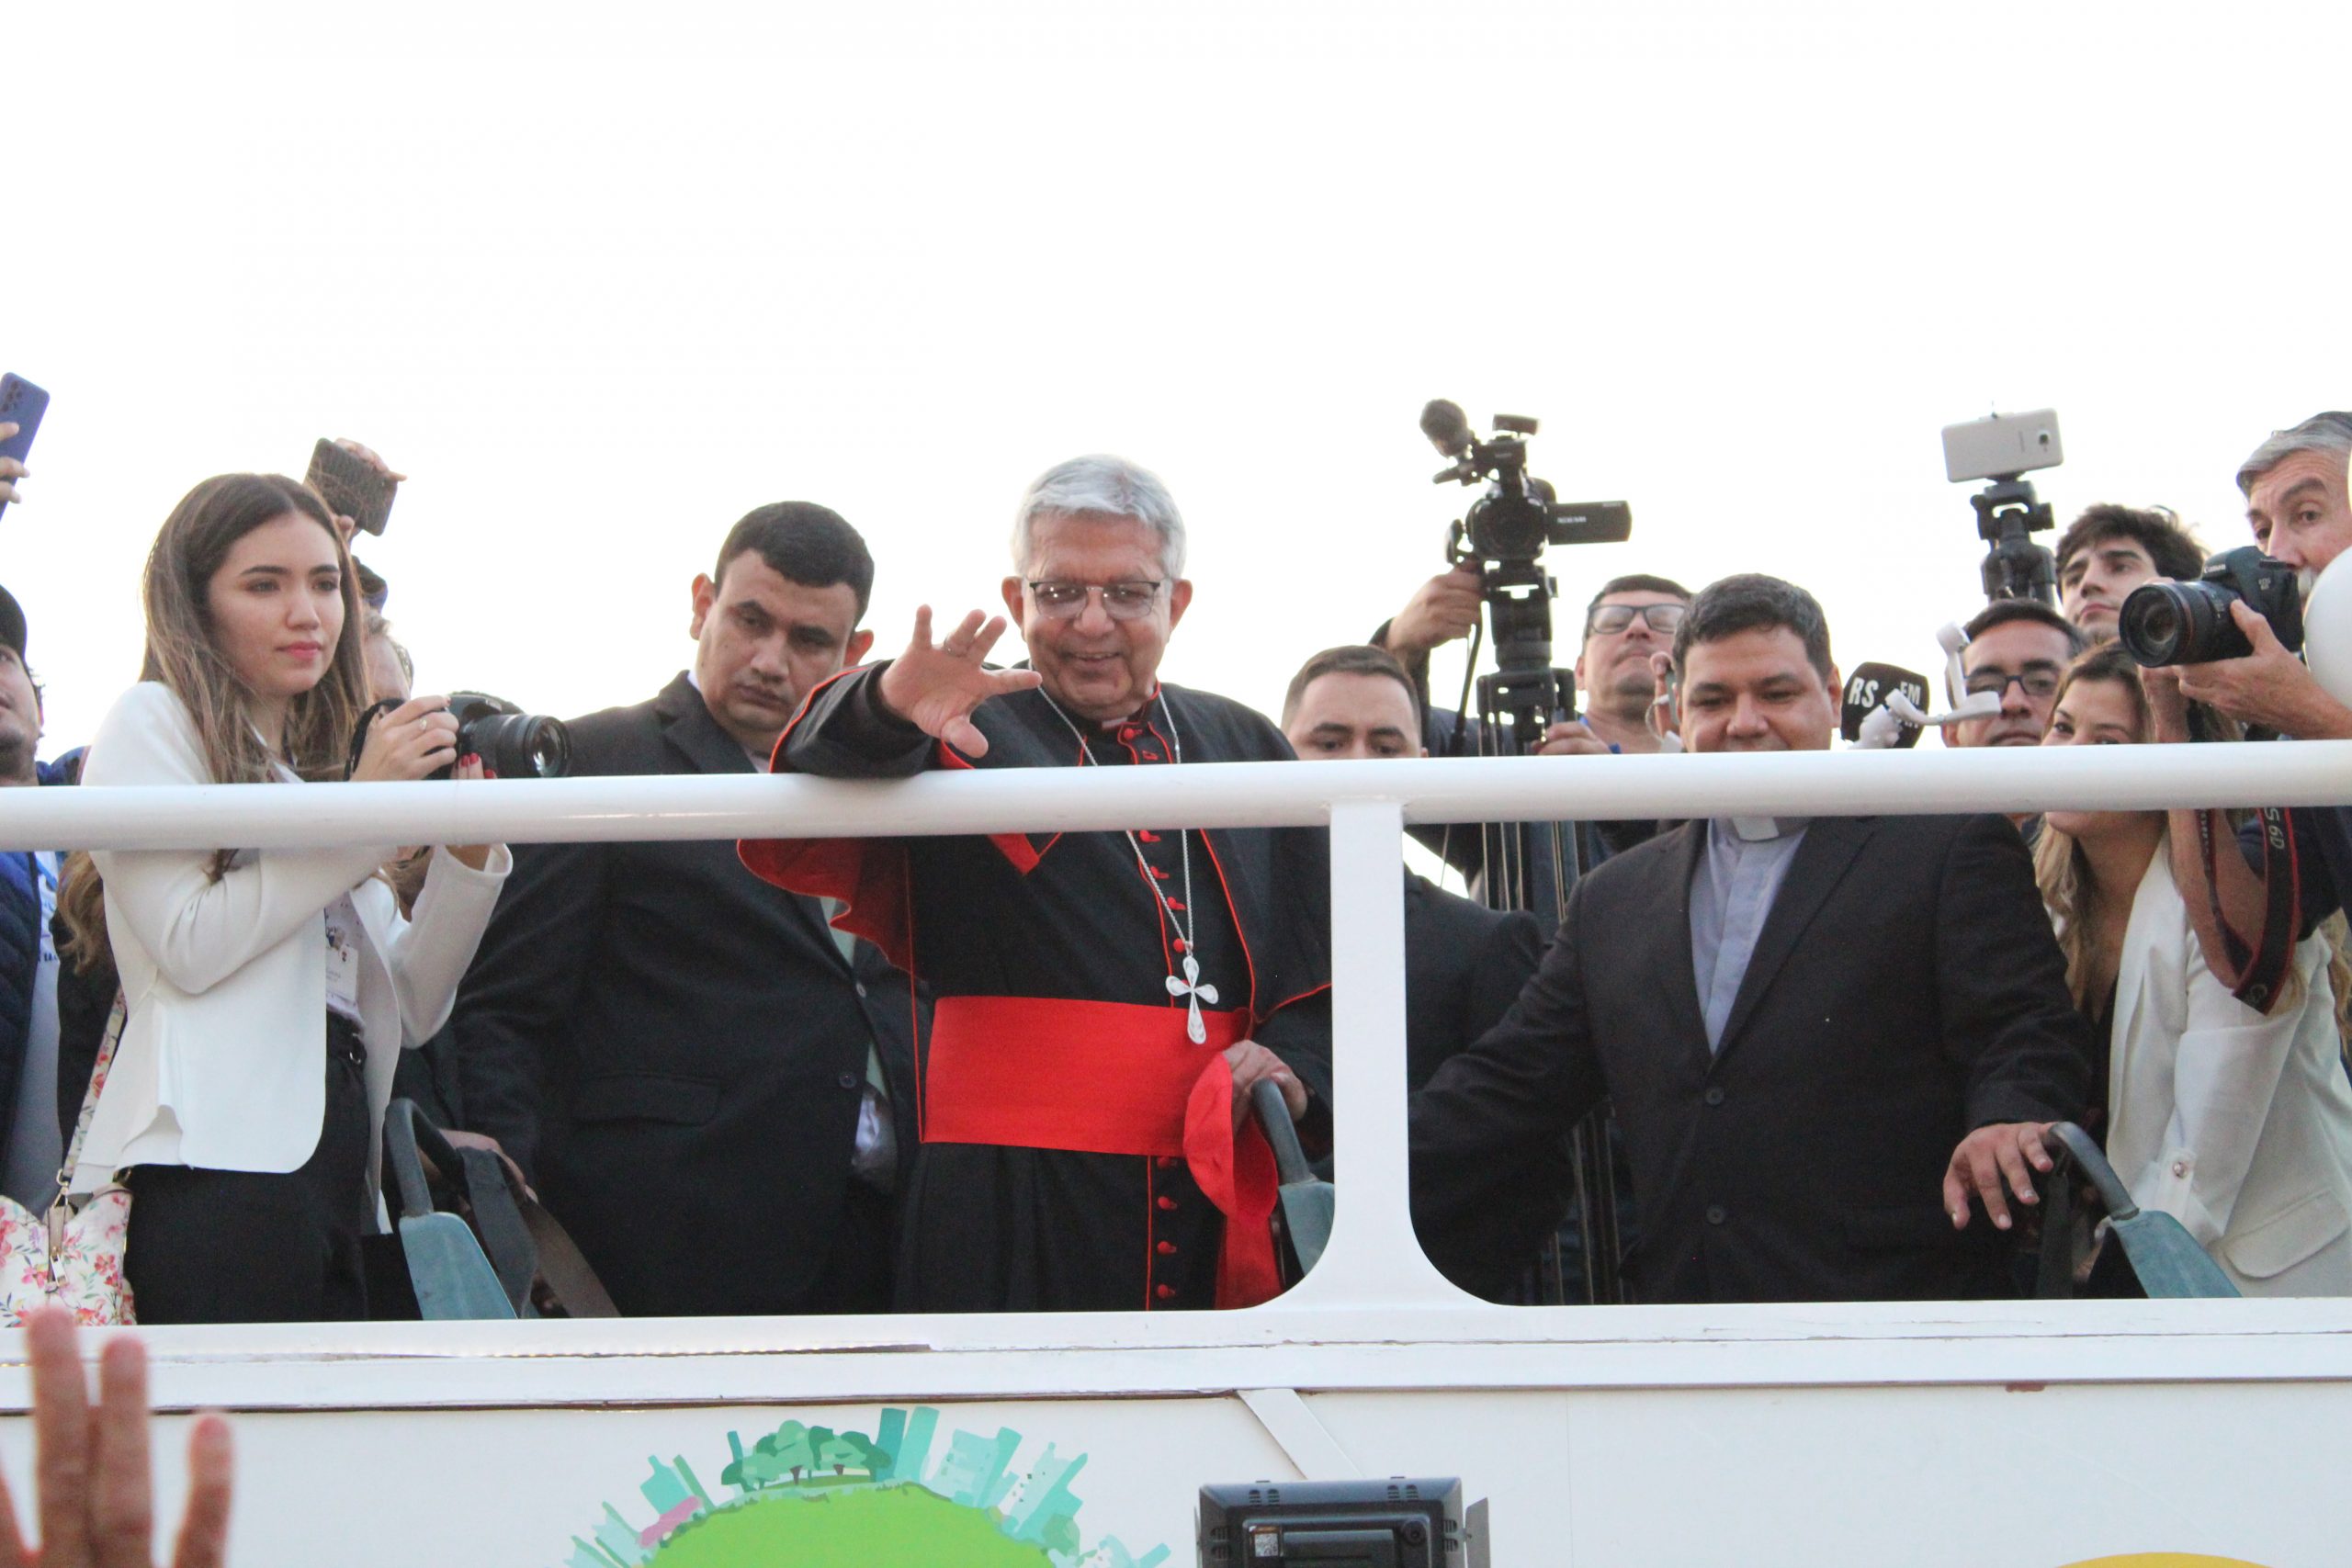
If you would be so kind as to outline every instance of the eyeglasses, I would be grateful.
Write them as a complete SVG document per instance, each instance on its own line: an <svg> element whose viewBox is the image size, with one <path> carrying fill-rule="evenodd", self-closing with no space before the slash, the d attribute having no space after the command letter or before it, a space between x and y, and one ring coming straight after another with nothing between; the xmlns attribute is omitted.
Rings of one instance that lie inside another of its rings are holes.
<svg viewBox="0 0 2352 1568"><path fill-rule="evenodd" d="M1668 636L1676 631L1687 615L1689 605L1679 604L1657 604L1640 606L1619 604L1601 605L1592 610L1587 621L1587 634L1614 635L1625 631L1638 614L1652 632Z"/></svg>
<svg viewBox="0 0 2352 1568"><path fill-rule="evenodd" d="M1164 582L1157 581L1133 581L1097 585L1057 580L1027 581L1025 585L1041 613L1049 619L1072 619L1082 614L1091 595L1100 594L1105 613L1114 620L1133 621L1148 616L1157 604Z"/></svg>
<svg viewBox="0 0 2352 1568"><path fill-rule="evenodd" d="M2036 670L2011 675L1994 667L1972 672L1963 682L1967 694L1991 694L2003 697L2011 682L2018 685L2028 699L2047 700L2055 696L2061 680L2055 671Z"/></svg>

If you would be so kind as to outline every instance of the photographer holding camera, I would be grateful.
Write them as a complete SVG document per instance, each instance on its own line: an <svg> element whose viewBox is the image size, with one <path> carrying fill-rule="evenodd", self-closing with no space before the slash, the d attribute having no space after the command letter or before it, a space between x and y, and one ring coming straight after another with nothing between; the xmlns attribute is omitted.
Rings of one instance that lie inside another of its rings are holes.
<svg viewBox="0 0 2352 1568"><path fill-rule="evenodd" d="M2218 558L2195 584L2149 584L2126 604L2118 633L2150 671L2152 688L2160 692L2176 664L2180 695L2210 705L2233 721L2296 739L2352 739L2352 710L2323 690L2301 658L2302 589L2352 544L2352 502L2347 502L2347 462L2352 462L2352 413L2328 411L2271 435L2243 463L2237 476L2256 544ZM2278 1000L2278 958L2294 937L2306 936L2352 893L2352 808L2294 809L2291 837L2284 846L2265 835L2266 812L2245 825L2243 856L2210 853L2209 841L2227 829L2213 812L2175 813L2173 865L2209 953L2237 956L2215 966L2245 998L2266 1008ZM2160 740L2191 739L2177 704L2158 702L2155 729ZM2300 909L2283 908L2289 884L2300 889ZM2262 933L2252 942L2238 938L2241 931Z"/></svg>
<svg viewBox="0 0 2352 1568"><path fill-rule="evenodd" d="M378 873L393 852L382 845L315 851L104 852L74 860L59 900L76 950L110 945L130 1010L71 1184L81 1194L120 1181L133 1192L123 1270L143 1323L337 1321L368 1314L359 1239L374 1228L378 1134L402 1038L426 1039L445 1017L509 867L503 845L437 849L412 921ZM351 756L368 697L356 577L328 511L312 491L279 476L227 474L197 485L164 522L145 568L145 677L110 709L88 751L88 786L414 781L448 768L464 780L482 777L480 757L458 755L459 724L437 696L414 699L380 715Z"/></svg>

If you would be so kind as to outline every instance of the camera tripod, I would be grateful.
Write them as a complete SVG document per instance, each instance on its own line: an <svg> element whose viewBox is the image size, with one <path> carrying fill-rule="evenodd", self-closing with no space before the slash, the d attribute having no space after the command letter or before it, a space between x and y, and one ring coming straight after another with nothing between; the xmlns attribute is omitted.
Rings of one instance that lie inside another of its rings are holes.
<svg viewBox="0 0 2352 1568"><path fill-rule="evenodd" d="M2031 482L2014 475L1995 479L1970 500L1977 516L1979 535L1990 546L1981 567L1983 587L1988 602L2007 598L2032 599L2054 607L2057 603L2054 558L2049 548L2031 542L2030 535L2054 526L2050 504L2039 502Z"/></svg>
<svg viewBox="0 0 2352 1568"><path fill-rule="evenodd" d="M1551 604L1556 586L1532 560L1479 561L1487 625L1491 627L1498 669L1475 683L1480 756L1531 756L1538 753L1551 723L1576 716L1577 691L1574 671L1553 665ZM1585 869L1579 824L1570 822L1481 824L1482 897L1491 908L1535 910L1547 901L1554 929L1565 916L1568 896ZM1569 1135L1584 1300L1598 1304L1623 1301L1610 1109L1604 1103L1581 1119ZM1568 1300L1557 1230L1544 1245L1536 1293L1544 1305Z"/></svg>

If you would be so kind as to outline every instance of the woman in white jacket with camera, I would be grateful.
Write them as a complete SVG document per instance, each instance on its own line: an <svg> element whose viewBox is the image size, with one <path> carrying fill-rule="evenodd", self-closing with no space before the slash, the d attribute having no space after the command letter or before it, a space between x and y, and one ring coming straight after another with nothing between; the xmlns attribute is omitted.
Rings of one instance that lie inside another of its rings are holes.
<svg viewBox="0 0 2352 1568"><path fill-rule="evenodd" d="M142 1323L334 1320L368 1314L359 1237L374 1229L376 1157L398 1049L434 1033L445 1020L511 862L503 845L437 849L412 919L403 919L379 869L396 851L390 845L303 851L100 852L71 869L61 900L74 945L109 941L129 1012L73 1181L86 1192L120 1173L132 1196L124 1271ZM145 569L146 645L141 681L115 704L91 743L82 782L90 786L375 781L481 777L480 759L457 755L457 727L439 698L419 697L377 716L354 761L353 734L369 707L355 573L327 509L304 487L278 476L224 475L199 483L164 524Z"/></svg>
<svg viewBox="0 0 2352 1568"><path fill-rule="evenodd" d="M2037 877L2054 918L2078 1007L2098 1025L2104 1126L2089 1126L2140 1207L2173 1213L2246 1295L2352 1295L2352 1094L2339 1053L2326 937L2315 934L2299 943L2281 998L2266 1015L2237 1000L2210 968L2169 863L2165 812L2049 812L2036 852ZM2078 658L2063 681L2046 745L2137 743L2154 737L2147 676L2112 642Z"/></svg>

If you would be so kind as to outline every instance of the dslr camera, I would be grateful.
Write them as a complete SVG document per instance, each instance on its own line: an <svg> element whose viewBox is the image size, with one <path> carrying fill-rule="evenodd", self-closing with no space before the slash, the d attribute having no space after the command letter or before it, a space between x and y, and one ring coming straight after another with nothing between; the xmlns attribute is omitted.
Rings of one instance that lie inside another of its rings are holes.
<svg viewBox="0 0 2352 1568"><path fill-rule="evenodd" d="M458 721L457 749L458 755L480 754L486 771L501 778L557 778L568 775L571 750L567 728L557 718L526 714L514 704L481 692L458 692L449 696L447 710ZM373 721L400 704L388 698L363 712L353 737L345 775L355 771ZM428 776L443 781L452 776L453 767L446 766Z"/></svg>
<svg viewBox="0 0 2352 1568"><path fill-rule="evenodd" d="M2301 587L2296 568L2265 556L2257 546L2245 546L2212 557L2197 581L2145 583L2128 595L2118 612L2117 635L2123 647L2141 665L2150 667L2203 663L2248 656L2254 649L2233 620L2229 605L2242 599L2264 617L2284 648L2300 652L2304 636Z"/></svg>

